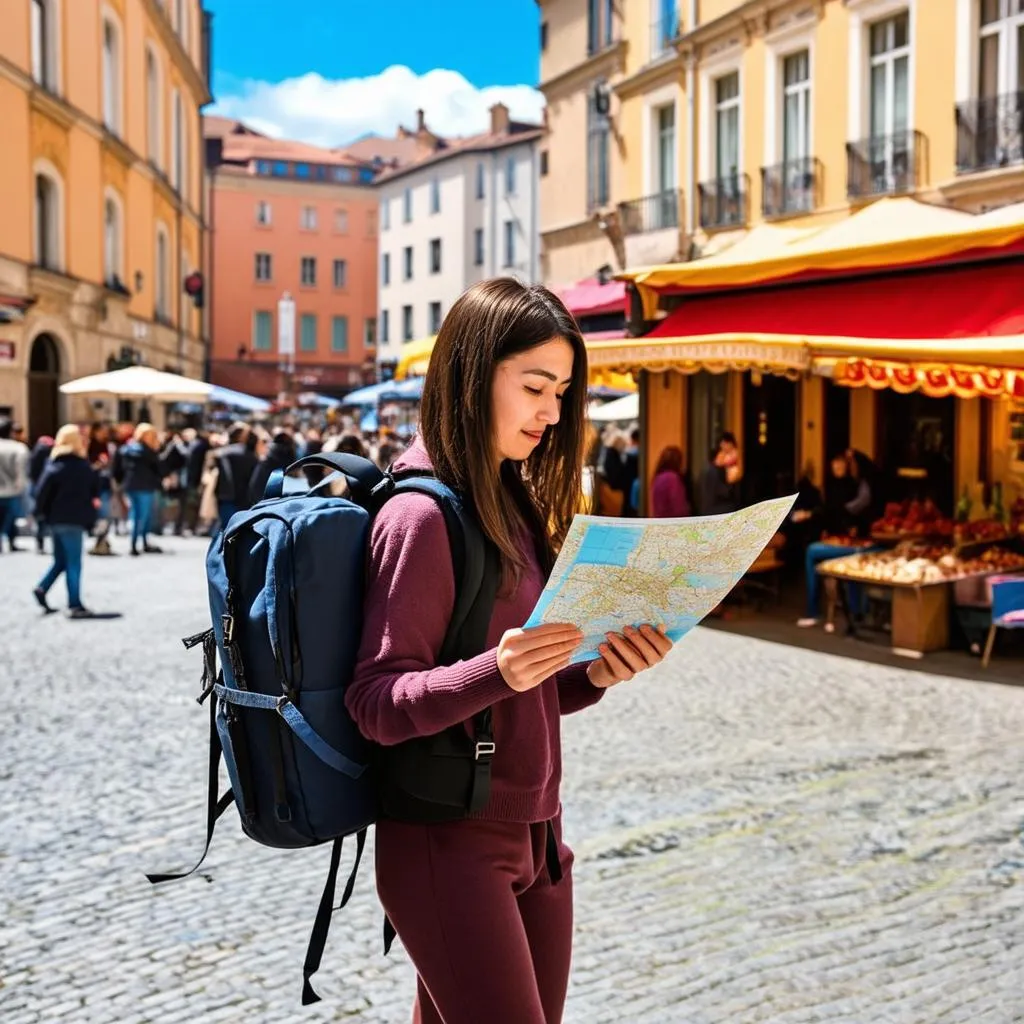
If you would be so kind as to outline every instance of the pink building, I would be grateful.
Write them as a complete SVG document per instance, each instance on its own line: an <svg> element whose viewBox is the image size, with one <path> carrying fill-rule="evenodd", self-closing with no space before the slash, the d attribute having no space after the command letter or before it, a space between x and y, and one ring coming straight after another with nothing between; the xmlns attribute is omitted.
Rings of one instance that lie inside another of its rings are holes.
<svg viewBox="0 0 1024 1024"><path fill-rule="evenodd" d="M210 116L203 120L207 151L210 266L211 381L220 385L270 399L288 389L340 396L373 380L375 362L378 246L377 201L372 184L381 164L342 152L266 137L235 121ZM279 351L278 303L286 293L294 300L294 376L289 379L286 360Z"/></svg>

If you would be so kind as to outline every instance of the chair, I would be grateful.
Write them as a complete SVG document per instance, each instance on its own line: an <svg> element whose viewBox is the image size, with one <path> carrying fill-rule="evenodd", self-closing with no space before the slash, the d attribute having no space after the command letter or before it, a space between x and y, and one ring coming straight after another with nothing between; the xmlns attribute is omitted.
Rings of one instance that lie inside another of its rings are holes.
<svg viewBox="0 0 1024 1024"><path fill-rule="evenodd" d="M1001 628L1005 629L1024 628L1024 576L1005 576L991 579L992 603L992 620L988 635L982 660L982 667L988 667L995 640L997 630Z"/></svg>

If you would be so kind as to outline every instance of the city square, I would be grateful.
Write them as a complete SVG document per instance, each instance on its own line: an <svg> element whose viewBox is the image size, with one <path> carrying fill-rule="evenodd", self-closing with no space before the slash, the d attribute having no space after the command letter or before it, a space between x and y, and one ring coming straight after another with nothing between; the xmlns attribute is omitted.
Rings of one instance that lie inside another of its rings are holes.
<svg viewBox="0 0 1024 1024"><path fill-rule="evenodd" d="M1014 1022L1024 1017L1020 916L1024 906L1024 688L956 679L787 647L705 628L687 637L661 668L611 691L598 707L564 719L566 836L575 850L576 942L566 1021L677 1024L730 1021L818 1022ZM231 809L198 876L153 888L143 873L188 867L202 848L208 715L196 705L200 664L179 642L207 621L203 540L164 538L164 555L88 560L83 585L93 608L123 617L87 623L40 615L29 594L45 560L30 553L2 555L0 585L5 601L3 700L7 713L0 769L8 796L1 833L0 1014L5 1023L298 1020L302 957L327 863L325 851L271 851L244 839ZM384 1024L408 1019L413 972L399 944L386 959L380 944L381 916L369 857L363 864L353 900L335 919L318 983L325 1001L302 1017Z"/></svg>

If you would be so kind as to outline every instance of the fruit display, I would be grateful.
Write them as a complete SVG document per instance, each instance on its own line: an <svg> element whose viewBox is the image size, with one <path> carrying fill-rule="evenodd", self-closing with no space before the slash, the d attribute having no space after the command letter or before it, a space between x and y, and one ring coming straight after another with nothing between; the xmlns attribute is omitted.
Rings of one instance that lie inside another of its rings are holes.
<svg viewBox="0 0 1024 1024"><path fill-rule="evenodd" d="M920 585L955 581L971 575L1024 570L1024 555L994 546L978 556L966 559L959 557L950 546L935 544L918 544L906 543L891 551L850 555L824 563L830 573L852 580L898 585Z"/></svg>
<svg viewBox="0 0 1024 1024"><path fill-rule="evenodd" d="M885 507L883 517L872 524L871 531L873 536L884 539L917 536L953 537L955 524L953 520L943 516L932 500L928 499L924 501L889 502Z"/></svg>
<svg viewBox="0 0 1024 1024"><path fill-rule="evenodd" d="M827 545L834 546L841 546L851 548L864 548L873 546L873 540L839 535L832 535L826 534L821 537L821 542Z"/></svg>
<svg viewBox="0 0 1024 1024"><path fill-rule="evenodd" d="M955 524L954 537L958 545L995 541L1005 538L1007 534L1007 529L1002 523L995 519L987 518Z"/></svg>

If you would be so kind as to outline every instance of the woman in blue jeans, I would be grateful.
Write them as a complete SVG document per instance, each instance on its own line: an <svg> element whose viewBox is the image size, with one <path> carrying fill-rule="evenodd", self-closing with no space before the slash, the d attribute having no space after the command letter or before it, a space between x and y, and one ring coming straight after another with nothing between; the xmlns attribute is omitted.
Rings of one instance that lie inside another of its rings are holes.
<svg viewBox="0 0 1024 1024"><path fill-rule="evenodd" d="M77 425L67 424L58 431L48 464L39 480L34 494L36 515L48 524L53 540L54 562L32 593L46 613L54 611L47 601L47 594L62 573L66 575L69 616L76 619L92 617L93 613L83 606L81 599L82 554L85 535L95 524L99 499L99 480L87 460L84 439Z"/></svg>
<svg viewBox="0 0 1024 1024"><path fill-rule="evenodd" d="M863 530L871 506L871 493L869 484L858 472L856 461L847 452L834 455L831 461L831 478L827 485L823 507L820 511L824 536L835 538L854 538ZM808 628L817 625L820 620L820 580L816 567L823 562L863 550L861 547L839 541L827 542L819 540L808 545L805 557L806 584L807 594L805 615L796 622L799 627ZM864 595L863 589L855 584L847 584L849 608L852 615L861 615ZM794 513L811 519L816 512ZM826 629L831 631L831 624L826 624Z"/></svg>
<svg viewBox="0 0 1024 1024"><path fill-rule="evenodd" d="M156 500L164 477L184 464L184 457L174 444L169 445L164 456L159 453L157 432L151 423L142 422L136 427L133 438L116 453L112 473L113 478L123 489L130 503L132 518L131 555L138 556L141 550L146 553L160 553L162 549L148 542Z"/></svg>

